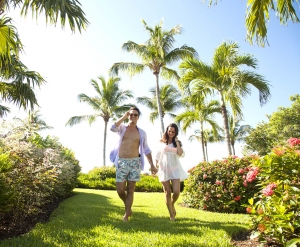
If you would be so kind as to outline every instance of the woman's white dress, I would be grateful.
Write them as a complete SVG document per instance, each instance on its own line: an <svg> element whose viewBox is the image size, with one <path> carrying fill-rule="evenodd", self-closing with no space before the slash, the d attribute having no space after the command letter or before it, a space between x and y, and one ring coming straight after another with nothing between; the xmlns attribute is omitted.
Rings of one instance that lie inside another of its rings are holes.
<svg viewBox="0 0 300 247"><path fill-rule="evenodd" d="M179 156L180 157L183 157L184 153L182 156L177 155L177 148L175 148L172 143L167 145L164 143L160 142L160 146L156 155L156 160L158 160L158 164L159 166L157 174L159 178L159 181L162 182L174 179L180 179L180 182L181 181L185 180L188 176L187 172L184 170L179 160Z"/></svg>

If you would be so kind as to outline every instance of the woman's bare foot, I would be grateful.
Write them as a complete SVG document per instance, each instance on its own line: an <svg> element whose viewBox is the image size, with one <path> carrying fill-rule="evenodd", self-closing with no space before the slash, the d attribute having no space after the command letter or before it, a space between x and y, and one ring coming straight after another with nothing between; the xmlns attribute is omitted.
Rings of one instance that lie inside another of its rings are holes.
<svg viewBox="0 0 300 247"><path fill-rule="evenodd" d="M126 222L128 222L128 218L132 216L132 210L129 210L131 211L127 214L126 215L126 211L123 217L123 221Z"/></svg>
<svg viewBox="0 0 300 247"><path fill-rule="evenodd" d="M175 217L176 216L176 212L174 204L172 204L172 208L174 216Z"/></svg>

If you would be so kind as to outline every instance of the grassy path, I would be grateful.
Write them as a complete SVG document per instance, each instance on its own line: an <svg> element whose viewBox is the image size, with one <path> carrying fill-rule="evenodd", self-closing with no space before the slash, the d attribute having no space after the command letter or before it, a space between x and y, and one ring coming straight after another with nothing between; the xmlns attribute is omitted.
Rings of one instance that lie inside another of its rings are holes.
<svg viewBox="0 0 300 247"><path fill-rule="evenodd" d="M39 224L31 231L23 236L13 239L0 241L0 247L91 247L106 246L135 247L160 246L165 247L174 246L194 247L198 246L205 247L224 247L231 246L230 241L232 234L248 228L248 222L249 218L245 215L236 215L205 212L193 209L186 208L176 205L177 217L176 222L170 222L162 193L140 193L136 192L133 207L133 215L128 223L121 221L124 209L121 201L118 197L116 191L104 191L98 190L76 189L74 196L62 202L59 206L52 214L48 223L44 224Z"/></svg>

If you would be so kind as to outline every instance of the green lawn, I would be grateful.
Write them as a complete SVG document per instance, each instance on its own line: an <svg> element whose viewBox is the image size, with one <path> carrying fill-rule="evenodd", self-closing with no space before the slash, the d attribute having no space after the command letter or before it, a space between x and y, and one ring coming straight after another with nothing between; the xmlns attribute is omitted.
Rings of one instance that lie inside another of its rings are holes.
<svg viewBox="0 0 300 247"><path fill-rule="evenodd" d="M177 217L176 222L170 222L167 209L164 202L164 193L140 193L136 192L133 207L133 214L129 222L122 222L122 218L124 211L122 202L115 191L109 191L82 189L75 189L75 195L61 203L57 209L53 212L48 223L44 224L39 224L32 230L28 233L20 237L8 240L0 241L0 247L8 247L12 246L25 247L73 247L120 246L125 247L166 246L199 246L204 247L217 246L222 247L231 246L230 241L232 234L249 228L249 217L246 215L239 215L212 213L183 207L176 205Z"/></svg>

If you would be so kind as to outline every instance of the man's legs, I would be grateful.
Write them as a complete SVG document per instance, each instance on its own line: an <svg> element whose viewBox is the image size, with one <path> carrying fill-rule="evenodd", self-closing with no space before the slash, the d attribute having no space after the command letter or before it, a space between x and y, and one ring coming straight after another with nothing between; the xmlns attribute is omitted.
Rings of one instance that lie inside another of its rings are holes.
<svg viewBox="0 0 300 247"><path fill-rule="evenodd" d="M125 213L123 217L123 221L128 221L128 217L130 217L132 213L131 207L132 207L134 195L136 181L127 181L127 185L126 187L126 182L117 182L117 193L124 203L125 207Z"/></svg>

